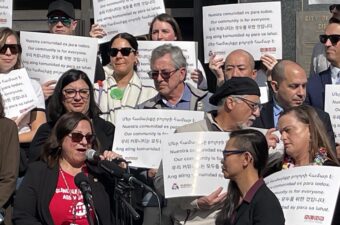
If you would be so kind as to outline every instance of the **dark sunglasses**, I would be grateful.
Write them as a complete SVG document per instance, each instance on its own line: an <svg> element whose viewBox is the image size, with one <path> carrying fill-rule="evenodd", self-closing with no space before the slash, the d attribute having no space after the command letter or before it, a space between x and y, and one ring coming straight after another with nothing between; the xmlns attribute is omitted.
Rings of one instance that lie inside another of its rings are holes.
<svg viewBox="0 0 340 225"><path fill-rule="evenodd" d="M337 44L338 43L340 39L340 35L334 34L336 35L320 35L319 38L321 43L325 44L327 42L328 38L333 46Z"/></svg>
<svg viewBox="0 0 340 225"><path fill-rule="evenodd" d="M0 54L5 54L8 48L9 48L12 54L17 54L22 52L21 45L19 44L6 44L2 46L0 50Z"/></svg>
<svg viewBox="0 0 340 225"><path fill-rule="evenodd" d="M329 6L329 11L332 13L334 9L337 9L335 10L340 11L340 4L333 4Z"/></svg>
<svg viewBox="0 0 340 225"><path fill-rule="evenodd" d="M229 156L230 155L237 154L241 154L247 151L244 150L224 150L222 151L223 155Z"/></svg>
<svg viewBox="0 0 340 225"><path fill-rule="evenodd" d="M130 47L125 47L120 49L116 48L110 48L109 53L108 51L109 56L114 57L116 57L118 54L119 51L123 56L129 56L131 52L135 52L135 49L134 49Z"/></svg>
<svg viewBox="0 0 340 225"><path fill-rule="evenodd" d="M72 19L67 17L62 16L62 17L55 16L53 17L49 17L48 19L48 23L53 26L57 24L59 22L61 22L64 26L69 27L71 25L72 21Z"/></svg>
<svg viewBox="0 0 340 225"><path fill-rule="evenodd" d="M155 80L157 79L160 74L161 76L164 80L167 80L178 70L180 69L176 69L172 71L166 71L162 70L158 71L149 71L148 73L149 77Z"/></svg>
<svg viewBox="0 0 340 225"><path fill-rule="evenodd" d="M79 143L83 140L84 136L85 138L87 142L87 143L92 144L96 137L96 136L92 134L88 134L84 135L82 133L74 132L75 133L71 133L67 136L71 137L72 142L76 142Z"/></svg>

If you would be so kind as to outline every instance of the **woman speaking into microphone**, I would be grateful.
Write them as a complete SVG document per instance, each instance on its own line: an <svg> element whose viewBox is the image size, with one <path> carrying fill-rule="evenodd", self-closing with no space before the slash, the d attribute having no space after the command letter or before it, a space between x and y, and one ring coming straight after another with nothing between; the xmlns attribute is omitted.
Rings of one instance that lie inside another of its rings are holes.
<svg viewBox="0 0 340 225"><path fill-rule="evenodd" d="M85 153L87 149L91 149L98 150L98 144L91 121L88 117L81 113L77 112L70 112L63 115L56 123L48 140L44 147L43 160L30 164L29 168L15 199L13 221L15 225L46 224L64 225L79 224L88 224L87 213L82 194L74 182L74 178L78 173L83 172L89 179L89 184L92 190L93 200L94 207L90 207L89 214L93 221L98 221L100 225L110 225L114 224L114 218L110 196L113 196L113 182L105 174L96 172L96 167L87 162ZM115 153L108 151L104 151L101 157L102 159L111 160L115 157Z"/></svg>

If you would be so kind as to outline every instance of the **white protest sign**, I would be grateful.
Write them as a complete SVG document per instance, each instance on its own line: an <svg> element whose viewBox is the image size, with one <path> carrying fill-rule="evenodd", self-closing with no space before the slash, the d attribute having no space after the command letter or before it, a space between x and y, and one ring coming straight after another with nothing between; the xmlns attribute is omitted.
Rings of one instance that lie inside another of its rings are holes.
<svg viewBox="0 0 340 225"><path fill-rule="evenodd" d="M309 0L308 3L309 5L318 4L340 4L339 1L340 0Z"/></svg>
<svg viewBox="0 0 340 225"><path fill-rule="evenodd" d="M12 26L13 7L13 1L11 0L1 0L0 3L0 27L7 27L11 28Z"/></svg>
<svg viewBox="0 0 340 225"><path fill-rule="evenodd" d="M113 146L113 150L120 154L127 160L132 162L131 165L137 167L158 168L162 157L161 144L164 139L164 135L174 132L177 127L187 124L195 122L204 118L204 112L195 111L177 110L145 109L135 110L121 110L117 111L117 117L115 129L115 136Z"/></svg>
<svg viewBox="0 0 340 225"><path fill-rule="evenodd" d="M221 168L221 161L226 143L229 138L229 132L186 132L184 133L177 133L168 135L164 140L162 147L163 149L163 173L165 193L165 197L169 198L187 196L198 196L207 195L219 187L225 187L224 190L226 190L229 182L224 177Z"/></svg>
<svg viewBox="0 0 340 225"><path fill-rule="evenodd" d="M224 58L232 51L238 49L244 49L251 53L255 60L259 60L261 56L266 53L273 55L276 59L282 59L282 41L281 18L281 2L264 2L262 3L252 3L232 4L211 6L203 7L203 26L204 48L204 54L205 62L209 63L209 56L214 53L220 57Z"/></svg>
<svg viewBox="0 0 340 225"><path fill-rule="evenodd" d="M260 100L261 104L267 103L268 101L268 94L269 88L266 86L261 86L263 87L259 87L261 95Z"/></svg>
<svg viewBox="0 0 340 225"><path fill-rule="evenodd" d="M50 80L58 80L61 75L66 71L70 69L76 69L84 71L93 83L97 56L98 43L95 38L83 37L68 35L28 32L20 32L20 37L22 48L22 61L30 77L37 80L42 84Z"/></svg>
<svg viewBox="0 0 340 225"><path fill-rule="evenodd" d="M24 114L37 106L38 100L33 88L31 82L25 69L23 67L22 69L14 70L7 74L0 74L0 92L2 96L4 104L4 109L6 117L11 118L18 117Z"/></svg>
<svg viewBox="0 0 340 225"><path fill-rule="evenodd" d="M287 225L313 225L317 224L326 225L330 225L331 223L340 186L340 167L320 166L302 166L280 171L269 176L264 179L267 185L279 200L283 210Z"/></svg>
<svg viewBox="0 0 340 225"><path fill-rule="evenodd" d="M139 76L142 80L142 82L146 83L149 85L154 85L153 80L149 77L147 73L151 70L150 65L151 53L153 49L162 45L166 44L170 44L177 47L181 48L182 52L186 59L187 63L187 75L186 80L189 81L193 85L197 87L197 83L191 80L190 74L193 70L197 68L197 42L177 41L138 41L139 64L137 72Z"/></svg>
<svg viewBox="0 0 340 225"><path fill-rule="evenodd" d="M107 35L99 40L100 43L108 42L114 36L118 33L125 32L130 33L135 36L149 34L149 26L153 18L159 14L165 13L165 8L163 0L94 0L93 3L94 15L94 19L95 23L100 24L103 28Z"/></svg>
<svg viewBox="0 0 340 225"><path fill-rule="evenodd" d="M324 110L329 113L333 129L335 136L335 141L340 144L340 94L339 85L326 85L325 88L325 108Z"/></svg>

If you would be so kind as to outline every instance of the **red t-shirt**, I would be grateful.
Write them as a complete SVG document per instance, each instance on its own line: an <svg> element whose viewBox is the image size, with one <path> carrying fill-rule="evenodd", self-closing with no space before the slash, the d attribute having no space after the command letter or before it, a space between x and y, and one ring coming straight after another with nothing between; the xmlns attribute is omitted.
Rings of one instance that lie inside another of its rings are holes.
<svg viewBox="0 0 340 225"><path fill-rule="evenodd" d="M68 225L72 224L83 225L88 225L86 214L86 208L83 201L83 197L81 192L76 186L74 182L74 176L71 175L63 171L64 176L69 188L68 190L62 175L60 171L59 173L58 180L56 190L50 202L49 207L50 213L52 217L53 221L55 225ZM93 215L92 208L90 210L92 217ZM71 193L71 197L70 195L69 191Z"/></svg>

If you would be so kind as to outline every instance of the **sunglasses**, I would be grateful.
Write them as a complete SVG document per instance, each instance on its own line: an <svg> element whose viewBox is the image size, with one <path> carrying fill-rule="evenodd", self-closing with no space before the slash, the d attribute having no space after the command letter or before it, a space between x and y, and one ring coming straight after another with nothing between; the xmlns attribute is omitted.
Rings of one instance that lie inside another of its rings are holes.
<svg viewBox="0 0 340 225"><path fill-rule="evenodd" d="M178 70L180 69L176 69L172 71L166 71L162 70L158 71L149 71L148 73L149 77L155 80L157 79L160 74L161 76L164 80L167 80Z"/></svg>
<svg viewBox="0 0 340 225"><path fill-rule="evenodd" d="M17 54L22 52L22 49L20 44L6 44L2 46L0 50L0 54L6 54L7 49L9 48L12 54Z"/></svg>
<svg viewBox="0 0 340 225"><path fill-rule="evenodd" d="M122 56L129 56L131 52L135 52L136 50L130 47L125 47L120 49L116 48L110 48L109 53L108 51L109 56L114 57L115 57L119 54L117 53L120 52Z"/></svg>
<svg viewBox="0 0 340 225"><path fill-rule="evenodd" d="M78 92L80 96L83 99L87 99L89 97L90 91L89 89L85 88L83 89L78 89L80 90L72 89L65 89L64 88L63 93L66 99L73 98L75 98Z"/></svg>
<svg viewBox="0 0 340 225"><path fill-rule="evenodd" d="M235 154L241 154L247 151L243 150L224 150L222 151L223 155L227 156Z"/></svg>
<svg viewBox="0 0 340 225"><path fill-rule="evenodd" d="M49 17L48 20L48 24L53 25L51 26L55 26L58 22L61 22L64 26L69 27L70 27L71 23L72 23L72 19L67 17L62 16L62 17L55 16L53 17Z"/></svg>
<svg viewBox="0 0 340 225"><path fill-rule="evenodd" d="M250 100L240 97L234 97L238 99L239 99L248 105L249 108L254 112L258 110L258 108L261 112L262 107L263 107L261 103L254 102Z"/></svg>
<svg viewBox="0 0 340 225"><path fill-rule="evenodd" d="M328 38L333 46L337 44L338 43L340 39L340 35L320 35L319 38L321 43L325 44L327 42Z"/></svg>
<svg viewBox="0 0 340 225"><path fill-rule="evenodd" d="M87 142L88 143L92 144L96 138L96 136L92 134L88 134L84 135L81 133L73 132L75 133L70 133L68 136L71 138L72 142L75 142L79 143L83 140L84 136Z"/></svg>
<svg viewBox="0 0 340 225"><path fill-rule="evenodd" d="M338 11L340 11L340 4L333 4L329 6L329 10L332 14L333 12L333 10L336 9Z"/></svg>

